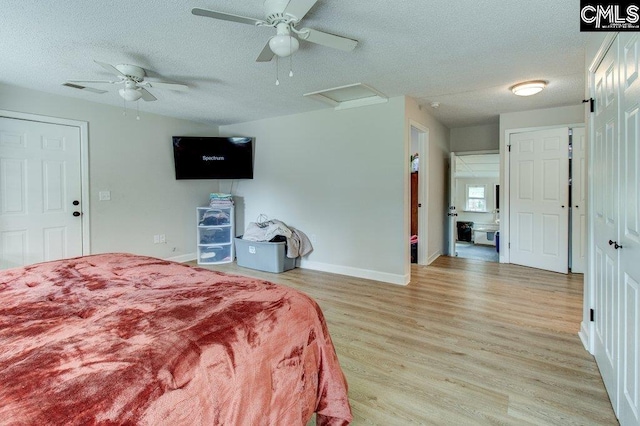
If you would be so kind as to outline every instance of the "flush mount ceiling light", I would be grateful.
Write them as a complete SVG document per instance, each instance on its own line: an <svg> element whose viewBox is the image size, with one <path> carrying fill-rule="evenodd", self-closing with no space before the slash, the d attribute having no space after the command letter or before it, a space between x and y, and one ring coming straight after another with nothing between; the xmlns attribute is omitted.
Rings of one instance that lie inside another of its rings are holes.
<svg viewBox="0 0 640 426"><path fill-rule="evenodd" d="M538 93L543 90L546 86L548 82L541 80L535 80L516 84L509 89L516 95L521 96L530 96Z"/></svg>

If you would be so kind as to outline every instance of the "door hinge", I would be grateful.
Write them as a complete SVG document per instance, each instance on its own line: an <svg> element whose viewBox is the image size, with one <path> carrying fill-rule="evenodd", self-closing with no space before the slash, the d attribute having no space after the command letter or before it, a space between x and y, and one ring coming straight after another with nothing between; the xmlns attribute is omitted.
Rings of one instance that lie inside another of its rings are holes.
<svg viewBox="0 0 640 426"><path fill-rule="evenodd" d="M593 113L595 109L595 100L592 98L588 98L590 99L585 99L581 102L586 103L588 102L590 105L590 112Z"/></svg>
<svg viewBox="0 0 640 426"><path fill-rule="evenodd" d="M510 241L508 244L508 247L510 250L511 246Z"/></svg>
<svg viewBox="0 0 640 426"><path fill-rule="evenodd" d="M590 309L590 321L593 322L595 321L595 313L594 309Z"/></svg>
<svg viewBox="0 0 640 426"><path fill-rule="evenodd" d="M507 145L508 147L508 152L511 152L511 145Z"/></svg>

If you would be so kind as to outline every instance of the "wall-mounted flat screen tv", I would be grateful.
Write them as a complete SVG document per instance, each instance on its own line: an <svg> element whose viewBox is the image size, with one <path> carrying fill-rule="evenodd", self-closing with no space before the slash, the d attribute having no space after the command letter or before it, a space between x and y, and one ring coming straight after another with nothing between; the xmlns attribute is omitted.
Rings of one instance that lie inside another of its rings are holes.
<svg viewBox="0 0 640 426"><path fill-rule="evenodd" d="M197 137L173 136L173 144L176 179L253 179L253 139L249 137Z"/></svg>

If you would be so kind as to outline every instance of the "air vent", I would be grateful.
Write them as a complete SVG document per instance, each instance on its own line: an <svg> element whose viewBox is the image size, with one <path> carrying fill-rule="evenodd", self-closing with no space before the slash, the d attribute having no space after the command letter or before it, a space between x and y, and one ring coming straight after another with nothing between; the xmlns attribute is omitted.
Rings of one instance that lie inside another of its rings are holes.
<svg viewBox="0 0 640 426"><path fill-rule="evenodd" d="M64 86L76 89L89 91L92 92L102 94L102 93L106 93L108 91L93 88L67 82L62 84Z"/></svg>
<svg viewBox="0 0 640 426"><path fill-rule="evenodd" d="M333 88L305 94L302 96L307 96L332 105L336 110L356 107L386 102L388 101L388 97L371 87L361 83L357 83L349 85Z"/></svg>

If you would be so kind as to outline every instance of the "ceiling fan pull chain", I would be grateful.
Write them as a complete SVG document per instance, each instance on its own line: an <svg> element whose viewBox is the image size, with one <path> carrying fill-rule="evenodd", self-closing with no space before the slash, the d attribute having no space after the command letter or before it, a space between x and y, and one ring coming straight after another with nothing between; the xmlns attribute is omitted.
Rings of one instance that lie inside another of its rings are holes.
<svg viewBox="0 0 640 426"><path fill-rule="evenodd" d="M126 116L126 101L123 97L123 116Z"/></svg>
<svg viewBox="0 0 640 426"><path fill-rule="evenodd" d="M276 56L276 83L275 81L276 86L279 86L280 84L278 77L279 71L279 63L278 56Z"/></svg>
<svg viewBox="0 0 640 426"><path fill-rule="evenodd" d="M290 68L289 77L293 77L292 64L292 58L293 54L290 54L289 57L289 62ZM294 37L290 37L289 40L290 47L290 51L293 52L292 47L292 38Z"/></svg>
<svg viewBox="0 0 640 426"><path fill-rule="evenodd" d="M136 120L140 121L139 110L139 105L140 101L138 101L140 100L136 101Z"/></svg>

